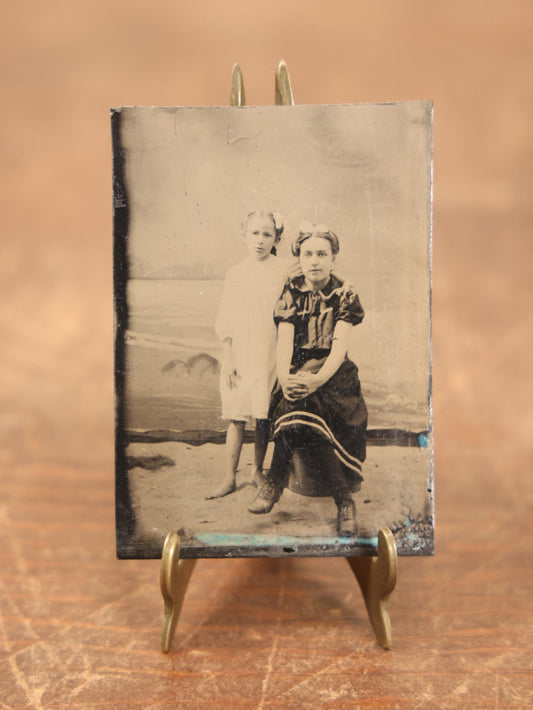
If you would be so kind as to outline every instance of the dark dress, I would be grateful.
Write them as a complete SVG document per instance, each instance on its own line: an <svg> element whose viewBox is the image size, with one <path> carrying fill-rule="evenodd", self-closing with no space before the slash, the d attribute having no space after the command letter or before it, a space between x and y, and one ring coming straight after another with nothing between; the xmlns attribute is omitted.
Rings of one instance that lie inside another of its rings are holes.
<svg viewBox="0 0 533 710"><path fill-rule="evenodd" d="M356 365L347 357L334 375L316 391L304 399L292 402L285 398L280 388L272 395L271 418L275 442L281 437L290 441L291 451L301 451L300 466L307 459L319 480L310 485L302 480L301 472L292 489L307 495L326 495L336 493L328 488L330 475L323 475L321 484L321 472L326 473L320 463L334 454L340 463L348 488L353 491L358 489L362 480L361 470L366 454L367 409L362 394ZM326 286L317 292L310 290L302 275L288 281L275 308L274 316L276 323L285 322L294 324L294 344L291 373L303 370L318 372L330 352L336 322L343 321L356 325L362 321L364 313L357 295L352 287L337 276L332 274Z"/></svg>

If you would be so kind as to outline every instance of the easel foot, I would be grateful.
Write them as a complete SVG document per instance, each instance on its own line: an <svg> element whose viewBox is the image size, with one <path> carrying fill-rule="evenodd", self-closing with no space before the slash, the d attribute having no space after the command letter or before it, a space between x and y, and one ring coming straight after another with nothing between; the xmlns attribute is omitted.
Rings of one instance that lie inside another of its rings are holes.
<svg viewBox="0 0 533 710"><path fill-rule="evenodd" d="M177 532L169 532L166 537L161 558L160 579L160 586L164 601L164 614L162 627L161 646L163 653L168 653L171 645L189 581L196 562L196 559L180 559L179 555L180 547L180 539Z"/></svg>
<svg viewBox="0 0 533 710"><path fill-rule="evenodd" d="M379 645L388 650L391 646L391 626L388 608L388 599L396 584L398 564L396 545L393 535L389 528L381 528L378 534L378 552L377 557L364 557L346 558L357 579L363 595L372 627Z"/></svg>

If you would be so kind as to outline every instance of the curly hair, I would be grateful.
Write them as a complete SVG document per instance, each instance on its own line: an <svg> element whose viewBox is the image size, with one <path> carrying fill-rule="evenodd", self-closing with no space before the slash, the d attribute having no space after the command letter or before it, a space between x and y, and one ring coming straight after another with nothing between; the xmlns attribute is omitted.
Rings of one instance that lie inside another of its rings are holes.
<svg viewBox="0 0 533 710"><path fill-rule="evenodd" d="M276 242L280 241L281 236L285 229L282 217L279 213L267 210L259 209L261 210L254 210L248 213L243 223L243 232L245 232L249 221L254 216L267 218L271 220L274 226Z"/></svg>
<svg viewBox="0 0 533 710"><path fill-rule="evenodd" d="M323 225L306 224L300 226L300 230L292 246L292 252L294 256L299 257L302 243L312 237L317 237L325 239L330 243L333 256L339 253L340 247L338 238L336 234Z"/></svg>

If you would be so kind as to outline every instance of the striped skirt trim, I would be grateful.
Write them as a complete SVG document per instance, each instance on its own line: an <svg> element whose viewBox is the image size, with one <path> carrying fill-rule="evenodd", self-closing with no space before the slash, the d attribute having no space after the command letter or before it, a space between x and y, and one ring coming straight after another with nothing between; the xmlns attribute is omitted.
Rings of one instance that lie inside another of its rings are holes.
<svg viewBox="0 0 533 710"><path fill-rule="evenodd" d="M275 438L281 430L296 425L300 425L307 426L317 431L333 445L335 456L346 466L361 475L362 471L362 462L358 459L347 452L346 450L334 435L330 428L322 418L317 415L308 412L299 411L286 414L277 419L274 425L273 434Z"/></svg>

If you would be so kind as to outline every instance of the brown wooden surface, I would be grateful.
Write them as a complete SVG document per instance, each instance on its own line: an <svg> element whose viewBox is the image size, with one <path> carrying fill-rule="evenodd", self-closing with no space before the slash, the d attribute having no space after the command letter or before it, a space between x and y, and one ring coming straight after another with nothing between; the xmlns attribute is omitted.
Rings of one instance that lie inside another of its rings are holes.
<svg viewBox="0 0 533 710"><path fill-rule="evenodd" d="M0 25L2 62L0 319L1 617L0 708L385 708L527 708L533 706L532 657L532 337L531 260L533 127L531 2L359 2L198 2L81 0L70 3L26 1L5 4ZM114 559L111 268L111 203L109 107L124 104L227 104L233 60L242 63L248 103L273 103L274 68L281 57L287 61L297 103L377 101L420 98L435 99L434 354L438 549L435 559L400 559L398 587L391 599L394 650L384 653L374 642L356 583L344 559L199 561L193 575L172 653L165 657L158 651L162 605L158 588L158 562L118 562Z"/></svg>

